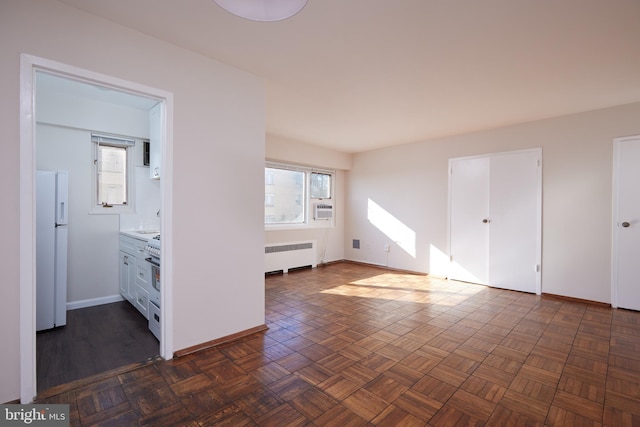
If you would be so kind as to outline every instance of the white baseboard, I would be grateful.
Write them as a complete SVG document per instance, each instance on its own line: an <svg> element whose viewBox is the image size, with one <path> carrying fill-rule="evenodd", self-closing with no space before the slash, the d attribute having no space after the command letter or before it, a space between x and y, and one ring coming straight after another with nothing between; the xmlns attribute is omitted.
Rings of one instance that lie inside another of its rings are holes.
<svg viewBox="0 0 640 427"><path fill-rule="evenodd" d="M71 310L89 307L101 305L116 302L123 301L124 299L120 294L90 299L71 302L68 302L66 306L67 310Z"/></svg>

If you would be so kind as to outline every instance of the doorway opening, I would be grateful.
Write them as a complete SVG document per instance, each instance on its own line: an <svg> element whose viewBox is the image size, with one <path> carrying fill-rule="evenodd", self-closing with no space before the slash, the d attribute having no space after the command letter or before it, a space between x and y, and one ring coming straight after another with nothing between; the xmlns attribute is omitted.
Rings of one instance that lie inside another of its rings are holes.
<svg viewBox="0 0 640 427"><path fill-rule="evenodd" d="M38 391L36 364L36 327L34 323L36 308L36 211L36 188L35 177L38 166L37 145L40 134L46 132L39 128L36 115L39 103L46 104L45 91L37 84L38 75L57 76L69 84L67 96L79 96L68 91L89 87L106 95L153 103L161 106L160 122L157 132L161 139L159 162L162 178L158 181L160 194L158 206L153 206L153 211L163 212L158 218L159 228L162 232L162 290L160 331L158 335L160 356L166 359L173 357L173 338L171 332L172 257L170 248L172 239L171 221L172 179L172 163L170 154L172 150L172 120L173 102L171 93L105 75L28 55L21 55L21 143L20 183L21 187L20 212L25 221L21 222L20 237L21 241L20 260L21 265L20 286L20 305L21 403L30 403ZM118 299L117 287L114 295L103 295L92 299L90 293L85 297L75 298L76 307L67 303L67 308L78 308L108 306L109 298ZM90 273L84 273L80 265L75 274L87 274L87 281L91 280ZM111 239L118 239L119 225ZM93 241L89 245L100 246L100 241ZM119 277L115 263L115 278ZM117 259L118 245L113 256ZM80 128L91 129L91 126L79 126Z"/></svg>

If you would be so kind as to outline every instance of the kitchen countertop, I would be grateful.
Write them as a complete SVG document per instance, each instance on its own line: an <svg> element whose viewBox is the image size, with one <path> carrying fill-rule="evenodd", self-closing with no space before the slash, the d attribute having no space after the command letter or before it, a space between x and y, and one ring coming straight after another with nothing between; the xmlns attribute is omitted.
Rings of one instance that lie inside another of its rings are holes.
<svg viewBox="0 0 640 427"><path fill-rule="evenodd" d="M144 241L147 241L160 234L160 232L158 231L151 231L129 230L122 230L121 229L120 234Z"/></svg>

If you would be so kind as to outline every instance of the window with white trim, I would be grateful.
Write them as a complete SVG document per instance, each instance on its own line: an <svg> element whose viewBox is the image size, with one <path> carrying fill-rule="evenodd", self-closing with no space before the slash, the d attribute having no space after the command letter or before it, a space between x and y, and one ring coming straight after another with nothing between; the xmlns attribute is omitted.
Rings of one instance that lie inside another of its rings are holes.
<svg viewBox="0 0 640 427"><path fill-rule="evenodd" d="M311 172L310 177L310 197L316 199L331 199L331 192L332 174L328 173L318 172Z"/></svg>
<svg viewBox="0 0 640 427"><path fill-rule="evenodd" d="M265 211L264 216L265 226L280 226L314 224L327 226L328 222L314 221L312 210L315 202L330 203L333 196L333 182L335 174L333 171L319 170L312 168L286 164L267 163L265 167Z"/></svg>
<svg viewBox="0 0 640 427"><path fill-rule="evenodd" d="M93 145L93 168L94 172L92 204L92 213L116 213L133 210L133 192L132 177L135 140L103 135L92 134L91 138Z"/></svg>

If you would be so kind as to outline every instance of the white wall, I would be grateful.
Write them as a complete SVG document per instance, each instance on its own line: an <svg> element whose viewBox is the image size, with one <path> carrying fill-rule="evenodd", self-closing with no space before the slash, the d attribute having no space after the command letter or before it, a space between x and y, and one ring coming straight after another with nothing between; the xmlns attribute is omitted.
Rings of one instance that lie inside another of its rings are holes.
<svg viewBox="0 0 640 427"><path fill-rule="evenodd" d="M0 212L0 232L3 238L0 266L3 297L0 301L0 338L2 342L0 374L0 403L17 399L20 393L19 312L20 248L20 130L19 126L20 84L20 53L26 53L160 89L174 94L173 136L173 217L168 219L173 227L173 319L174 348L178 350L264 324L263 235L264 119L264 92L260 80L246 73L196 54L49 0L6 0L0 6L0 110L0 129L3 154L0 158L0 180L3 190L4 208Z"/></svg>
<svg viewBox="0 0 640 427"><path fill-rule="evenodd" d="M336 171L334 186L334 197L333 201L335 222L333 226L327 226L269 230L265 231L265 243L279 243L310 240L316 240L318 245L318 263L335 261L344 259L344 228L346 212L345 208L346 170L351 167L352 155L302 143L278 136L272 135L267 135L266 142L266 158L271 161L281 162L328 169Z"/></svg>
<svg viewBox="0 0 640 427"><path fill-rule="evenodd" d="M89 215L88 211L91 204L92 174L91 164L86 161L92 157L90 138L90 132L86 131L41 124L36 127L37 143L37 169L42 170L69 170L69 226L67 303L119 294L118 280L117 235L119 220L118 215ZM116 253L115 259L111 251Z"/></svg>
<svg viewBox="0 0 640 427"><path fill-rule="evenodd" d="M146 111L80 98L59 93L36 90L36 109L37 126L36 131L36 156L37 168L43 170L66 170L70 172L68 271L67 302L75 305L79 303L83 306L111 300L119 295L119 269L118 265L120 218L118 214L91 214L93 171L91 161L93 154L91 139L91 132L114 134L138 139L135 155L134 183L135 213L124 215L134 229L142 219L150 226L159 228L159 219L155 215L160 205L160 181L150 179L149 167L142 167L141 138L149 138L149 117Z"/></svg>
<svg viewBox="0 0 640 427"><path fill-rule="evenodd" d="M536 147L543 147L543 225L542 292L610 303L612 178L613 138L640 133L640 103L638 103L477 133L439 139L357 154L348 178L347 205L348 218L345 231L345 255L349 259L439 275L447 273L441 266L442 253L447 254L447 162L448 158ZM371 223L368 214L369 200L373 201L409 231L415 233L415 257L399 247L395 241ZM351 249L351 239L361 239L361 250ZM391 252L385 253L383 249L385 244L391 245Z"/></svg>
<svg viewBox="0 0 640 427"><path fill-rule="evenodd" d="M351 170L353 158L351 154L337 151L305 143L288 138L276 135L268 134L266 138L266 158L270 160L323 168L341 170Z"/></svg>
<svg viewBox="0 0 640 427"><path fill-rule="evenodd" d="M127 136L149 138L149 115L147 111L84 98L55 90L49 90L47 86L37 85L36 96L36 122L58 125L72 128L106 132Z"/></svg>

